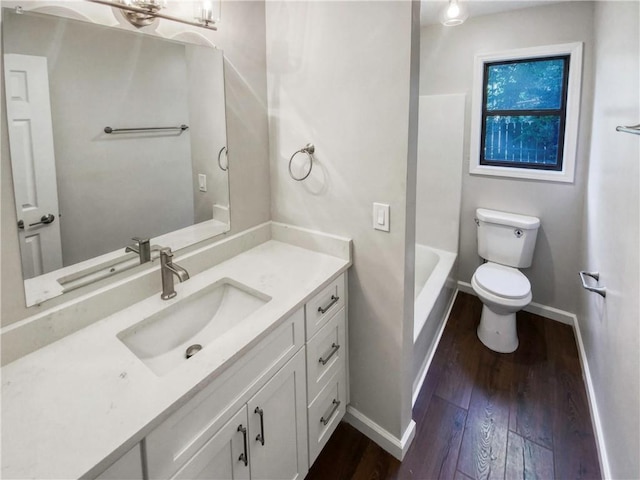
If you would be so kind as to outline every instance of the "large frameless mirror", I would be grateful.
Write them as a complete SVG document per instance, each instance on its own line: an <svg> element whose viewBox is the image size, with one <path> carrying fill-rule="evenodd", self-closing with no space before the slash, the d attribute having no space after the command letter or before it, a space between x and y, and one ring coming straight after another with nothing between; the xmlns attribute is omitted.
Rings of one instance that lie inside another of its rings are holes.
<svg viewBox="0 0 640 480"><path fill-rule="evenodd" d="M28 307L140 264L133 237L150 239L152 261L158 245L176 249L230 230L223 59L221 50L67 18L5 8L2 13L2 27L5 100L2 126L8 132L23 276Z"/></svg>

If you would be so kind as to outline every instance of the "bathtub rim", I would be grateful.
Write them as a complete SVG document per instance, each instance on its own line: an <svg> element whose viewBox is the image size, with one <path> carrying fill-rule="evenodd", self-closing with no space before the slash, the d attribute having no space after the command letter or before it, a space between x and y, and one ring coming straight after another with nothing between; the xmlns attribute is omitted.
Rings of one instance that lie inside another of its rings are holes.
<svg viewBox="0 0 640 480"><path fill-rule="evenodd" d="M414 309L414 317L413 340L415 343L428 319L435 303L443 290L446 283L451 274L457 258L457 253L432 247L428 245L420 244L416 243L416 250L419 248L425 248L436 253L439 257L435 267L426 281L419 294L415 296Z"/></svg>

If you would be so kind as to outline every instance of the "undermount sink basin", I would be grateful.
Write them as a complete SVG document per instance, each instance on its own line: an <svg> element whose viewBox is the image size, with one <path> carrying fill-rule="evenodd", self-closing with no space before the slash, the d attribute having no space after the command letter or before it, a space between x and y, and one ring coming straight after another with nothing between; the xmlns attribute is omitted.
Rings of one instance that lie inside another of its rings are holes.
<svg viewBox="0 0 640 480"><path fill-rule="evenodd" d="M230 279L223 279L207 287L174 303L161 311L122 331L117 336L126 346L158 376L164 375L187 360L201 349L205 349L248 317L272 298Z"/></svg>

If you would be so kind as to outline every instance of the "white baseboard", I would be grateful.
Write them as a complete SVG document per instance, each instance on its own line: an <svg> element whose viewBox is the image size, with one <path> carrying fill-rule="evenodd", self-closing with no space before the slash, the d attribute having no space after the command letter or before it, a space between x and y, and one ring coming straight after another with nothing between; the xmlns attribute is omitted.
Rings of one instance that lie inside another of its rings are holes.
<svg viewBox="0 0 640 480"><path fill-rule="evenodd" d="M459 290L457 288L453 295L443 320L437 332L434 340L432 344L426 360L422 366L418 376L420 377L414 389L412 397L412 407L414 406L421 389L423 385L430 366L435 354L438 345L448 321L452 309L456 299Z"/></svg>
<svg viewBox="0 0 640 480"><path fill-rule="evenodd" d="M572 326L574 326L575 315L572 313L548 306L533 302L532 302L522 310L548 318L552 320ZM477 296L474 291L470 283L458 281L458 290L472 295Z"/></svg>
<svg viewBox="0 0 640 480"><path fill-rule="evenodd" d="M612 478L603 434L602 423L597 405L594 386L592 381L585 349L578 320L575 314L554 308L531 302L532 303L523 310L572 326L577 345L583 376L587 390L587 394L591 418L598 451L601 473L604 479ZM476 294L470 284L466 282L458 281L458 290L474 295Z"/></svg>
<svg viewBox="0 0 640 480"><path fill-rule="evenodd" d="M402 461L416 433L416 424L414 420L411 420L401 439L399 439L353 407L348 405L344 420L362 433L386 451L399 460Z"/></svg>
<svg viewBox="0 0 640 480"><path fill-rule="evenodd" d="M607 479L612 478L606 447L604 440L604 433L602 427L602 423L597 404L594 386L592 381L586 353L577 317L574 314L574 324L573 322L574 335L576 339L583 376L586 386L590 412L597 446L602 478Z"/></svg>

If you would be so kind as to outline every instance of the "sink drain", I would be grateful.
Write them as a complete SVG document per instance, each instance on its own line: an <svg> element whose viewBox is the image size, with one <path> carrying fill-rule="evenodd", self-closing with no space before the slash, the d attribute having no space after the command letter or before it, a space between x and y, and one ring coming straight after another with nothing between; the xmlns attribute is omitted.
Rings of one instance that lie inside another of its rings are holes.
<svg viewBox="0 0 640 480"><path fill-rule="evenodd" d="M188 347L185 354L186 358L188 359L190 358L202 349L202 346L199 344L195 344Z"/></svg>

